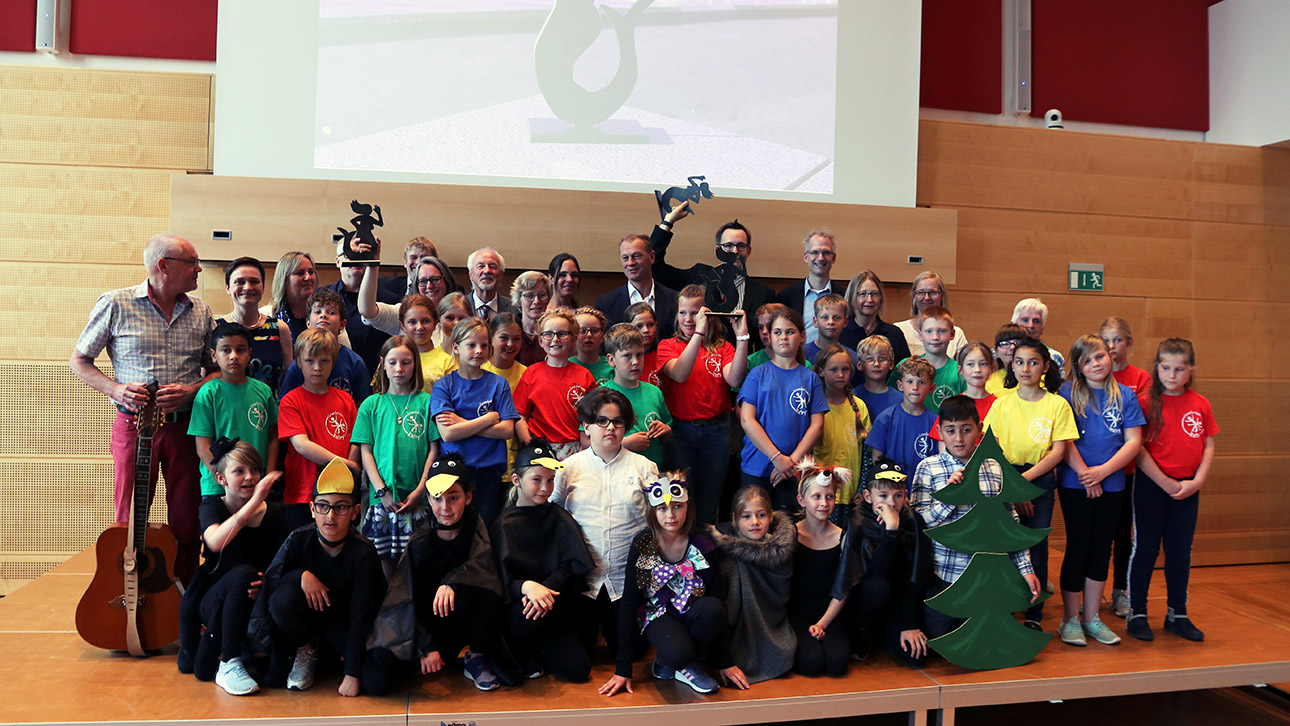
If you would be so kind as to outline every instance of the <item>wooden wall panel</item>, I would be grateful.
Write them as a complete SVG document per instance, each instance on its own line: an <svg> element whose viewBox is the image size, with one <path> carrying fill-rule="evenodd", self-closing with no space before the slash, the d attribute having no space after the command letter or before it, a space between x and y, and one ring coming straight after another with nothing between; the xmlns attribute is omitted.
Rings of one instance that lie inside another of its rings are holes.
<svg viewBox="0 0 1290 726"><path fill-rule="evenodd" d="M211 112L211 76L207 74L156 73L27 66L0 66L0 162L210 170L208 154Z"/></svg>

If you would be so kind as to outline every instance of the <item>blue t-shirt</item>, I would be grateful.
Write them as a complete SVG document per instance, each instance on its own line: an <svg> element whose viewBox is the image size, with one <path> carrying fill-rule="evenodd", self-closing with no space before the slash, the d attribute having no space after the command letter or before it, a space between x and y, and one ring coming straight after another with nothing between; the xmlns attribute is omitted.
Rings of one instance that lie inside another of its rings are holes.
<svg viewBox="0 0 1290 726"><path fill-rule="evenodd" d="M371 377L360 357L349 348L341 346L339 354L328 380L330 386L349 393L357 406L371 393ZM303 375L297 363L294 360L284 375L282 385L278 393L279 401L289 392L303 384Z"/></svg>
<svg viewBox="0 0 1290 726"><path fill-rule="evenodd" d="M432 390L431 416L436 416L445 412L452 412L467 420L473 419L493 411L499 412L501 420L517 420L519 416L514 406L510 387L506 380L491 372L484 371L479 379L471 380L461 376L459 370L454 370L435 383ZM481 468L505 465L507 459L506 440L489 438L478 435L452 442L441 441L442 453L459 453L468 467Z"/></svg>
<svg viewBox="0 0 1290 726"><path fill-rule="evenodd" d="M1080 437L1074 443L1087 467L1105 464L1123 445L1125 440L1124 429L1146 425L1146 419L1136 396L1130 388L1116 382L1120 395L1120 407L1109 407L1106 389L1091 389L1095 398L1086 405L1085 411L1075 411L1075 422L1079 429ZM1083 489L1074 471L1062 461L1057 468L1057 482L1062 488ZM1125 490L1126 477L1122 469L1107 476L1100 484L1105 492L1120 492ZM1071 384L1068 380L1061 385L1060 393L1067 401L1071 401Z"/></svg>
<svg viewBox="0 0 1290 726"><path fill-rule="evenodd" d="M923 459L936 454L935 441L928 435L938 415L925 407L922 414L916 416L908 413L900 405L896 405L875 418L873 427L866 439L866 443L900 465L909 477L906 481L908 490L912 485L912 474Z"/></svg>
<svg viewBox="0 0 1290 726"><path fill-rule="evenodd" d="M816 342L812 341L805 344L803 348L803 352L807 362L812 367L814 367L816 359L822 348ZM851 356L853 366L855 365L856 359L856 350L842 346Z"/></svg>
<svg viewBox="0 0 1290 726"><path fill-rule="evenodd" d="M827 414L829 407L820 378L807 367L799 365L789 370L781 369L772 362L754 369L745 380L737 398L740 403L748 402L756 407L756 417L771 441L782 452L789 454L800 444L810 426L812 414ZM745 435L741 459L741 470L751 476L768 477L774 467L767 457Z"/></svg>
<svg viewBox="0 0 1290 726"><path fill-rule="evenodd" d="M871 420L875 421L884 412L893 407L898 407L903 399L903 394L894 387L888 387L887 391L881 394L870 393L861 385L853 388L853 392L860 400L864 402L869 412Z"/></svg>

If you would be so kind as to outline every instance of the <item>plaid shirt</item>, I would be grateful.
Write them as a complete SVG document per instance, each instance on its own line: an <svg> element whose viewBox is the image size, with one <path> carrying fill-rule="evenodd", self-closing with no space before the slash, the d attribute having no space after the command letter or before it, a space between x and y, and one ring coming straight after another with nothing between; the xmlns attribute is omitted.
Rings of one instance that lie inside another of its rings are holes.
<svg viewBox="0 0 1290 726"><path fill-rule="evenodd" d="M115 381L123 383L146 383L156 380L161 384L197 384L204 378L203 369L213 370L215 366L210 356L209 336L213 326L213 317L208 306L198 298L180 294L168 322L148 295L148 284L146 280L137 286L108 292L100 296L76 345L77 352L94 359L106 348L113 365Z"/></svg>
<svg viewBox="0 0 1290 726"><path fill-rule="evenodd" d="M912 491L912 506L929 528L955 521L971 510L970 506L946 504L934 498L932 493L947 485L950 474L965 467L965 463L946 452L938 455L926 458L918 465L914 475ZM952 584L967 567L973 554L954 551L933 540L934 573L944 582ZM984 484L983 491L992 496L998 494L1002 487L1002 472L997 461L987 460L980 469L980 478ZM1034 573L1027 549L1010 554L1022 575ZM1016 521L1018 516L1010 503L1008 509Z"/></svg>

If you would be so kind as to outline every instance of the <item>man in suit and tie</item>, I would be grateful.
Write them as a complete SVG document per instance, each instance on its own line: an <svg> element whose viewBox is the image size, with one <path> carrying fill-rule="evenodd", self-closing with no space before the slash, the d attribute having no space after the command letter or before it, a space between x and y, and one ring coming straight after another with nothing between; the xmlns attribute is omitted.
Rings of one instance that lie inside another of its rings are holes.
<svg viewBox="0 0 1290 726"><path fill-rule="evenodd" d="M817 228L808 233L803 243L804 259L808 267L808 274L803 280L792 283L777 293L777 301L802 314L806 327L806 343L814 342L819 337L814 318L814 302L821 295L832 293L845 295L846 283L831 281L830 277L832 268L836 260L836 245L833 233L825 228Z"/></svg>
<svg viewBox="0 0 1290 726"><path fill-rule="evenodd" d="M493 248L481 248L471 253L467 261L468 273L472 288L469 298L472 314L487 322L499 312L511 312L511 301L508 297L498 294L498 288L505 270L503 257Z"/></svg>
<svg viewBox="0 0 1290 726"><path fill-rule="evenodd" d="M629 234L620 241L620 259L627 283L600 296L595 303L595 307L604 313L611 323L630 322L624 319L624 313L627 307L638 302L647 302L654 309L658 330L658 339L663 340L673 336L678 303L678 291L654 281L652 268L655 256L649 237L639 234Z"/></svg>

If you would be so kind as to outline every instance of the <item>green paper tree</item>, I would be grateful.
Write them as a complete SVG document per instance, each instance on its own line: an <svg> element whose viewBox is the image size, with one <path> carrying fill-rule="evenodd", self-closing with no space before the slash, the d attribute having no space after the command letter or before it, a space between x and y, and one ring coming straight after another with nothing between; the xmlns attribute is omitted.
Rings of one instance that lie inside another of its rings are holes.
<svg viewBox="0 0 1290 726"><path fill-rule="evenodd" d="M1045 539L1050 529L1034 529L1023 526L1012 517L1007 505L1030 501L1043 491L1026 480L1009 465L994 434L988 430L964 470L963 482L941 488L932 496L947 504L973 508L955 521L927 530L928 537L952 550L973 555L968 567L951 586L925 602L934 609L952 617L966 619L958 629L928 642L940 653L955 665L978 670L1005 668L1030 662L1053 636L1028 629L1016 621L1012 614L1030 606L1031 593L1008 553L1030 548ZM985 460L993 460L1002 472L1002 488L996 496L988 497L980 489L980 469Z"/></svg>

